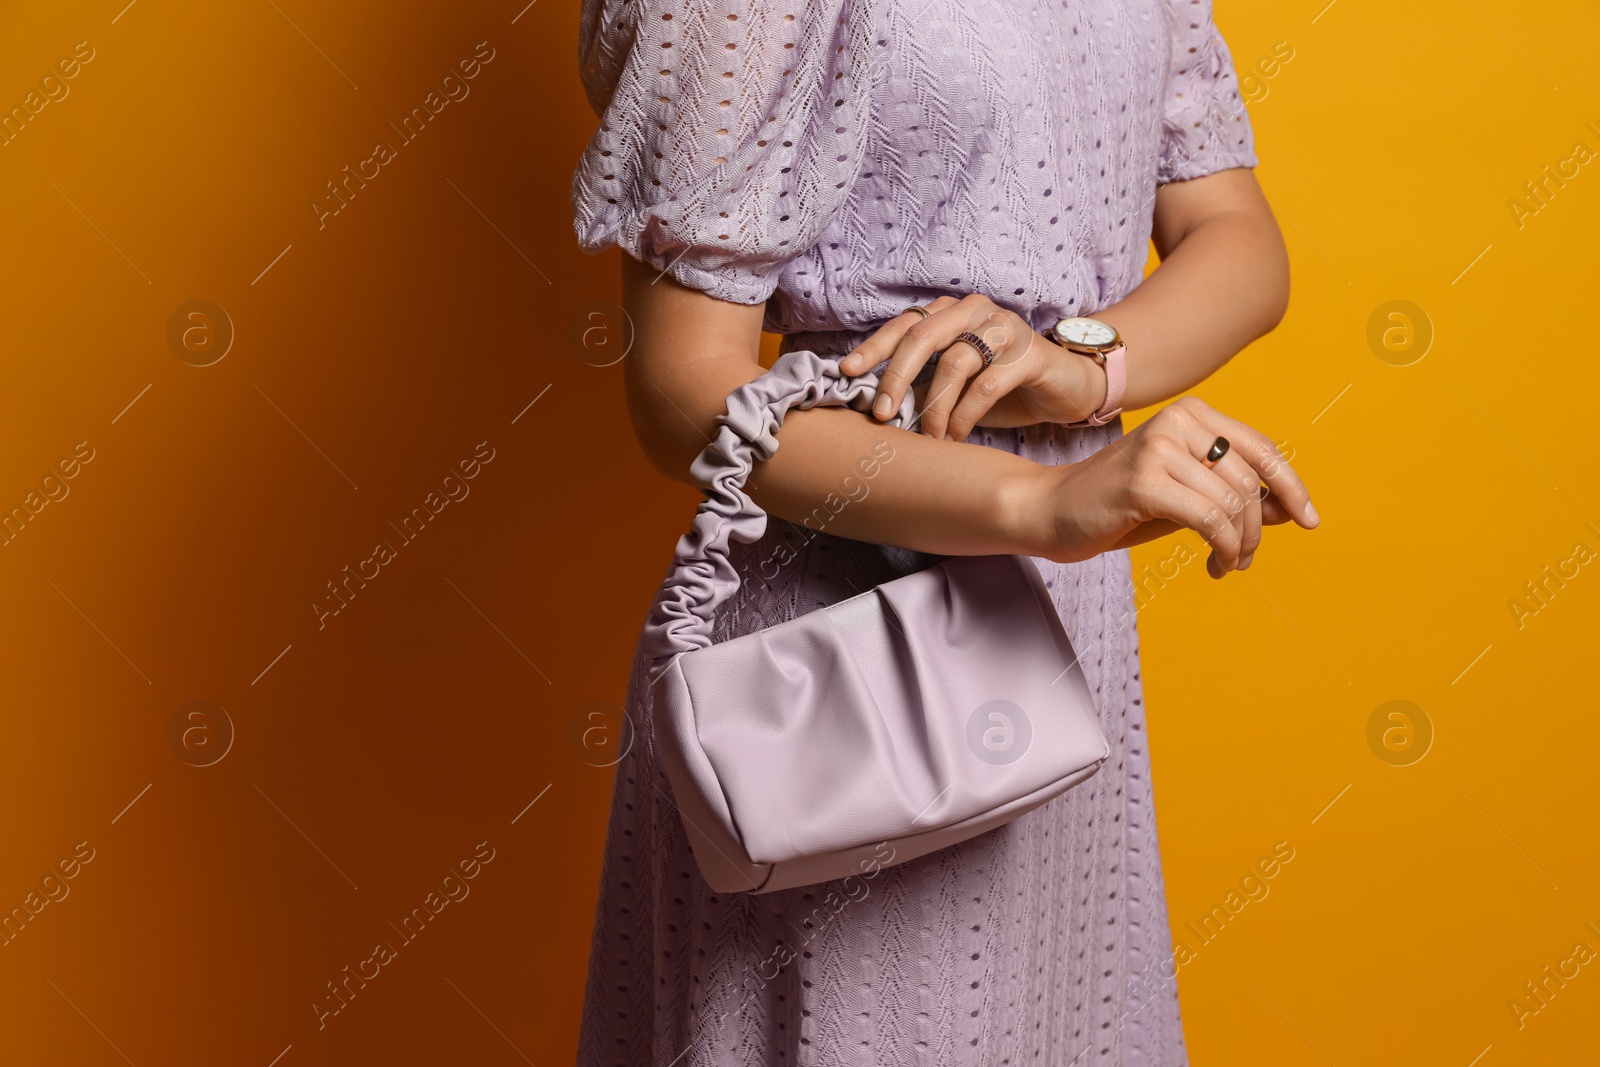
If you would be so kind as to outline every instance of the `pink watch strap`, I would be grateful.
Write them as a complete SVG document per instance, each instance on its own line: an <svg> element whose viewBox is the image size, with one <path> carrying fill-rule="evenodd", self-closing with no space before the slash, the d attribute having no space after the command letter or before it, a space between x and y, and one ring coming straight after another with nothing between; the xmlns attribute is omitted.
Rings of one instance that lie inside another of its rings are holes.
<svg viewBox="0 0 1600 1067"><path fill-rule="evenodd" d="M1106 375L1107 391L1105 399L1099 410L1084 420L1066 424L1070 427L1103 426L1120 414L1126 386L1126 344L1120 341L1105 353L1102 365Z"/></svg>

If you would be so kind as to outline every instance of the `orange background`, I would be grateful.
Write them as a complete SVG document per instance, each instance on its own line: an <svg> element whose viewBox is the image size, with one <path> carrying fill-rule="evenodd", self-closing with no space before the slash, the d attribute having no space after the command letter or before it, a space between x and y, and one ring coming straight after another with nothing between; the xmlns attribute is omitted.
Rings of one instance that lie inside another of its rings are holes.
<svg viewBox="0 0 1600 1067"><path fill-rule="evenodd" d="M585 715L621 700L636 633L695 495L652 474L628 432L614 352L579 339L592 309L617 298L615 254L587 259L572 241L566 184L593 121L575 77L576 3L323 6L287 0L230 6L117 1L10 6L0 17L0 106L19 106L80 40L94 52L0 151L6 255L0 509L25 508L0 553L5 754L0 909L63 890L0 948L8 1063L562 1063L572 1058L610 781ZM1195 1064L1577 1064L1599 1057L1600 966L1584 966L1520 1025L1508 1002L1584 943L1600 952L1593 699L1586 683L1600 621L1600 581L1582 561L1521 625L1507 602L1600 537L1600 494L1588 440L1597 375L1589 349L1600 178L1575 161L1534 211L1523 184L1600 142L1595 8L1489 0L1418 5L1223 0L1221 8L1296 271L1291 316L1199 393L1280 437L1313 487L1324 528L1272 535L1253 569L1216 584L1192 566L1153 589L1141 611L1161 832L1175 935L1208 912L1281 840L1296 857L1178 972L1187 1033ZM482 41L494 57L322 227L310 203L359 162ZM403 946L335 1016L311 1006L383 939ZM396 553L321 626L314 605L383 539ZM1420 362L1399 333L1369 345L1368 319L1389 300L1411 301L1409 328L1433 338ZM1368 720L1396 699L1434 736L1419 762L1402 731L1369 743ZM196 299L220 307L187 340L168 341L173 313ZM455 894L410 942L390 927L448 887ZM1170 541L1135 553L1136 575L1172 555ZM389 526L434 504L414 542ZM493 459L458 477L482 441Z"/></svg>

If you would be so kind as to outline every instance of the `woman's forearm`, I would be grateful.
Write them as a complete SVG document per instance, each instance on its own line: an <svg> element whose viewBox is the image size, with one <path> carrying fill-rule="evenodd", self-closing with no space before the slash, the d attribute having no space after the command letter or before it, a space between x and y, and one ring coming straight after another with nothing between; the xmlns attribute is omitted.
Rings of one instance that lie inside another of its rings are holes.
<svg viewBox="0 0 1600 1067"><path fill-rule="evenodd" d="M777 521L786 520L810 534L824 532L841 537L947 555L973 555L1042 552L1039 509L1030 503L1047 470L1038 464L997 448L941 440L879 423L864 414L845 408L817 408L790 412L776 435L780 446L773 458L755 466L745 488L753 500ZM763 369L752 361L710 358L697 365L692 375L658 375L641 364L631 369L630 400L641 442L657 467L678 480L687 481L688 465L709 440L728 393L758 376Z"/></svg>
<svg viewBox="0 0 1600 1067"><path fill-rule="evenodd" d="M753 500L777 520L787 520L812 532L948 555L1042 553L1049 538L1040 502L1051 469L1000 449L942 440L889 426L848 408L813 408L789 413L777 435L780 446L773 458L755 466L745 488ZM689 465L711 439L729 393L764 373L758 361L761 309L720 302L625 259L623 293L638 338L624 366L628 405L637 438L654 467L676 480L690 482Z"/></svg>
<svg viewBox="0 0 1600 1067"><path fill-rule="evenodd" d="M1182 394L1207 378L1248 344L1273 329L1287 307L1289 280L1287 259L1281 235L1264 200L1254 208L1214 211L1195 223L1164 256L1159 267L1124 300L1094 314L1115 327L1127 342L1127 385L1122 407L1128 410L1151 406Z"/></svg>
<svg viewBox="0 0 1600 1067"><path fill-rule="evenodd" d="M1158 404L1181 395L1201 383L1253 340L1272 330L1287 308L1289 281L1287 254L1273 214L1249 170L1233 169L1159 188L1151 237L1162 260L1158 268L1123 300L1090 313L1116 328L1126 343L1126 385L1121 407L1129 411ZM1063 350L1036 333L1027 339L1032 352L1043 353L1037 383L999 398L979 421L982 426L1011 427L1046 421L1071 422L1101 408L1107 389L1105 373L1093 361Z"/></svg>

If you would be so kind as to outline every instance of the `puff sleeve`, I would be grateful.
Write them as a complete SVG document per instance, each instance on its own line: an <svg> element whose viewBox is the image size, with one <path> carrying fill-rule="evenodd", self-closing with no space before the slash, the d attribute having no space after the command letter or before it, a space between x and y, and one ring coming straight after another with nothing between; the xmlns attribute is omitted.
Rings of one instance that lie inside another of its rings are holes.
<svg viewBox="0 0 1600 1067"><path fill-rule="evenodd" d="M1257 164L1251 123L1242 98L1230 50L1213 21L1211 0L1168 0L1168 15L1173 43L1162 112L1162 144L1156 179L1161 183L1192 179L1233 167L1251 167Z"/></svg>
<svg viewBox="0 0 1600 1067"><path fill-rule="evenodd" d="M582 154L570 191L579 246L590 253L614 244L630 255L718 298L742 304L762 303L776 290L783 264L811 248L846 197L861 169L873 81L882 51L881 0L584 0L580 21L580 64L585 90L602 123Z"/></svg>

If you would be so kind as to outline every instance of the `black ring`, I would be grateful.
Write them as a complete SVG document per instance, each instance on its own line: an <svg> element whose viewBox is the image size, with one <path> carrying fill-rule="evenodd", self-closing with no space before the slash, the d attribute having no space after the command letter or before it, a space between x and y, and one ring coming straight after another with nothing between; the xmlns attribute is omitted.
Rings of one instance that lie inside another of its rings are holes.
<svg viewBox="0 0 1600 1067"><path fill-rule="evenodd" d="M963 342L973 347L979 354L986 369L991 365L996 357L989 345L978 335L970 331L959 334L951 344Z"/></svg>
<svg viewBox="0 0 1600 1067"><path fill-rule="evenodd" d="M1224 437L1218 436L1210 447L1204 459L1205 464L1209 467L1213 466L1225 456L1231 447L1229 441Z"/></svg>

